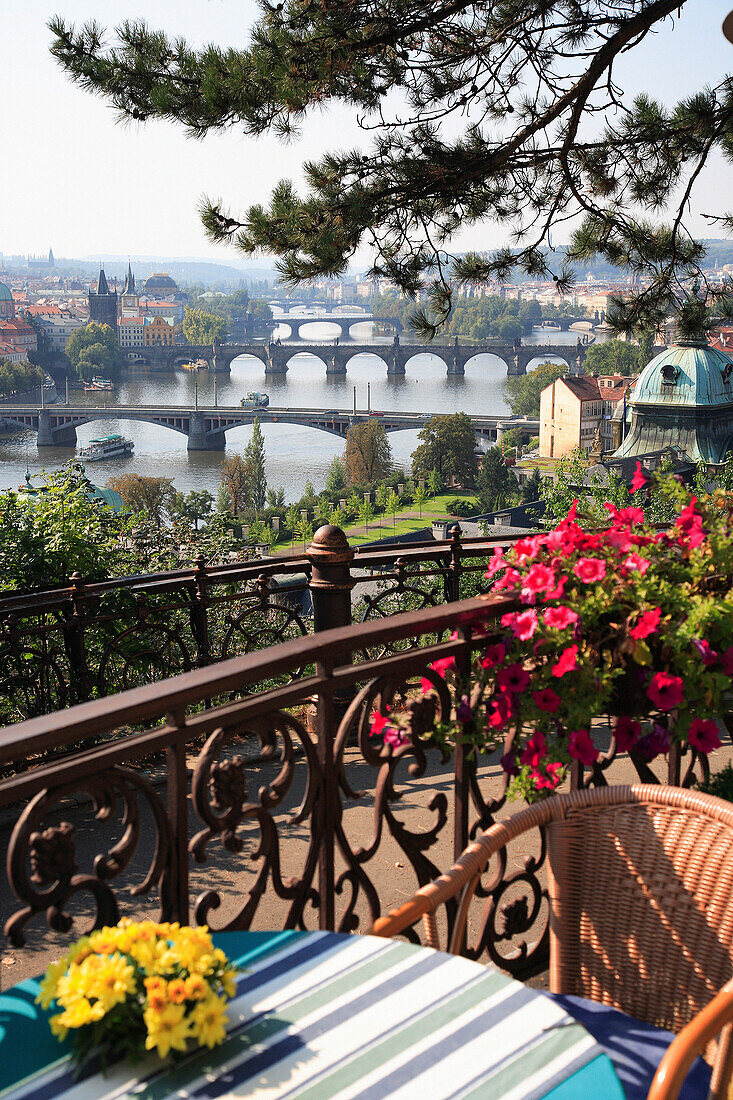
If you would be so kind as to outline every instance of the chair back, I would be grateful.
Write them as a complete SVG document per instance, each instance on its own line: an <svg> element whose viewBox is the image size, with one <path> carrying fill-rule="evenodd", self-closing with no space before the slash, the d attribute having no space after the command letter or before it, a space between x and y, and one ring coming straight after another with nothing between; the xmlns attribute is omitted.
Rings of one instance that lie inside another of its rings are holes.
<svg viewBox="0 0 733 1100"><path fill-rule="evenodd" d="M582 791L555 799L547 826L550 903L550 987L553 992L578 995L612 1006L656 1026L679 1032L733 976L733 805L711 796L672 787L644 785Z"/></svg>

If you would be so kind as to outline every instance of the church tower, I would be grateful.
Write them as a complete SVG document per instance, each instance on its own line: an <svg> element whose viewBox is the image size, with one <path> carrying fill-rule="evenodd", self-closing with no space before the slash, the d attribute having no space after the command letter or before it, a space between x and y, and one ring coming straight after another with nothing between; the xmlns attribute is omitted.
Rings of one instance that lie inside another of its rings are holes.
<svg viewBox="0 0 733 1100"><path fill-rule="evenodd" d="M139 296L136 289L135 277L132 272L130 263L128 261L128 271L122 291L120 300L121 306L120 312L122 317L137 317L139 314Z"/></svg>
<svg viewBox="0 0 733 1100"><path fill-rule="evenodd" d="M96 292L90 290L88 295L89 303L89 313L90 321L109 325L117 338L118 337L117 318L117 308L118 296L116 291L110 291L104 270L101 267Z"/></svg>

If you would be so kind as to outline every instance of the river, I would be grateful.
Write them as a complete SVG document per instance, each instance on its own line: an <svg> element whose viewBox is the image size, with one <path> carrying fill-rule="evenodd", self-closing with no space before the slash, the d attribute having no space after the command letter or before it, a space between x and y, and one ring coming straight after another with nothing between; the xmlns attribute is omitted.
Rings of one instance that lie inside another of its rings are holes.
<svg viewBox="0 0 733 1100"><path fill-rule="evenodd" d="M362 354L349 363L347 376L326 377L324 364L309 354L298 356L285 376L265 377L263 364L255 358L241 357L232 363L231 375L216 374L219 405L236 405L247 390L267 391L274 406L351 409L356 385L359 410L367 408L367 382L371 388L371 409L440 413L460 411L488 414L509 412L503 393L507 367L496 356L483 355L468 362L465 377L447 377L445 364L434 355L416 349L416 356L407 363L405 377L387 377L386 366L375 354ZM97 422L78 428L78 448L96 436L118 432L135 441L134 455L88 465L87 474L101 486L111 477L124 472L173 478L175 487L181 491L206 488L216 495L222 453L186 451L187 438L178 432L122 418L116 421ZM267 481L272 488L284 487L286 500L298 500L308 479L318 492L324 485L327 468L333 457L342 454L344 445L341 439L307 427L264 424ZM200 405L213 404L213 374L195 372L152 373L143 368L129 373L113 395L72 393L74 403L136 405L162 402L173 405L193 404L195 384L198 380ZM73 457L71 448L37 448L35 432L18 431L0 436L0 488L15 487L23 481L27 466L31 473L54 468ZM417 442L417 429L389 434L396 464L408 467ZM525 342L575 345L579 334L539 328ZM338 335L338 327L327 323L313 323L301 336L309 341L327 342ZM351 335L355 342L391 343L391 338L374 338L370 321L352 326ZM227 454L243 450L250 436L250 426L227 432ZM284 327L273 334L285 338L289 332Z"/></svg>

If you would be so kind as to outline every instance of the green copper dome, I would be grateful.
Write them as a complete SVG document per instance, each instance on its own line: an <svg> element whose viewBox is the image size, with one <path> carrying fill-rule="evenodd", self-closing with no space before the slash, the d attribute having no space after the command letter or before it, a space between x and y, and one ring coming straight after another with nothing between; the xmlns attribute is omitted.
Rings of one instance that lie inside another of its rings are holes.
<svg viewBox="0 0 733 1100"><path fill-rule="evenodd" d="M0 301L12 301L12 294L10 290L4 283L0 282Z"/></svg>
<svg viewBox="0 0 733 1100"><path fill-rule="evenodd" d="M629 409L631 423L627 436L615 453L615 457L631 457L671 448L675 448L693 462L722 463L733 448L733 360L723 351L710 347L705 341L681 341L658 355L644 368L631 394Z"/></svg>
<svg viewBox="0 0 733 1100"><path fill-rule="evenodd" d="M633 390L632 401L634 405L647 404L670 406L691 405L717 406L733 404L733 361L723 352L702 343L676 344L655 357L643 370Z"/></svg>

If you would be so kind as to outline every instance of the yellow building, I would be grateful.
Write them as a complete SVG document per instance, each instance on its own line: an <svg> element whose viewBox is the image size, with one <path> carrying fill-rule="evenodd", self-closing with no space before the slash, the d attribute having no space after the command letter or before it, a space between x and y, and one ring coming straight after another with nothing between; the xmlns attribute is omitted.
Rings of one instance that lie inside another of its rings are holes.
<svg viewBox="0 0 733 1100"><path fill-rule="evenodd" d="M148 347L153 346L173 346L174 342L174 327L161 317L150 318L146 317L143 329L143 345Z"/></svg>
<svg viewBox="0 0 733 1100"><path fill-rule="evenodd" d="M587 451L592 449L602 424L604 405L597 378L588 376L559 378L542 391L540 399L540 457L557 458L570 454L575 448Z"/></svg>

